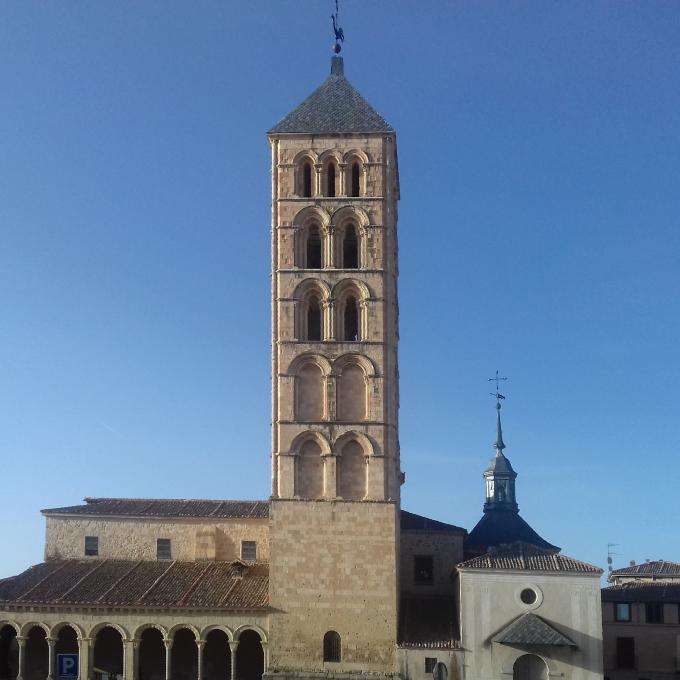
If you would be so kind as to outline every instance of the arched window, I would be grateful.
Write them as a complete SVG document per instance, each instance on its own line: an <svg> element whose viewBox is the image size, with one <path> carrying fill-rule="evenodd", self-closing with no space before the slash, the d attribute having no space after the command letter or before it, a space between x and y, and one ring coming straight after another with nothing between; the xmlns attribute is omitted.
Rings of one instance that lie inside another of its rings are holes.
<svg viewBox="0 0 680 680"><path fill-rule="evenodd" d="M359 244L356 229L354 225L350 224L345 229L343 241L343 268L348 269L357 269L359 266Z"/></svg>
<svg viewBox="0 0 680 680"><path fill-rule="evenodd" d="M324 662L341 662L341 639L339 634L334 631L329 631L325 633L323 640L323 658Z"/></svg>
<svg viewBox="0 0 680 680"><path fill-rule="evenodd" d="M308 230L306 246L306 260L305 262L306 268L313 269L320 269L322 266L322 242L319 228L315 225L311 225Z"/></svg>
<svg viewBox="0 0 680 680"><path fill-rule="evenodd" d="M350 196L355 197L360 196L360 167L359 163L355 161L351 165L351 179Z"/></svg>
<svg viewBox="0 0 680 680"><path fill-rule="evenodd" d="M330 162L327 167L327 197L336 197L336 168L334 163Z"/></svg>
<svg viewBox="0 0 680 680"><path fill-rule="evenodd" d="M295 384L296 389L295 402L295 412L297 420L310 422L323 420L324 414L324 379L322 371L315 363L308 363L301 368L296 375Z"/></svg>
<svg viewBox="0 0 680 680"><path fill-rule="evenodd" d="M307 314L307 330L306 339L309 341L321 341L322 337L322 314L321 303L318 297L313 296L308 299Z"/></svg>
<svg viewBox="0 0 680 680"><path fill-rule="evenodd" d="M361 422L366 420L367 414L367 383L365 374L363 369L355 363L347 363L343 368L341 373L337 380L337 399L336 404L337 420L343 422Z"/></svg>
<svg viewBox="0 0 680 680"><path fill-rule="evenodd" d="M312 197L312 166L310 162L305 162L303 166L302 181L302 193L301 191L303 197Z"/></svg>
<svg viewBox="0 0 680 680"><path fill-rule="evenodd" d="M302 498L314 499L323 497L323 465L322 452L318 443L312 440L308 440L303 444L296 461L296 470L295 493Z"/></svg>
<svg viewBox="0 0 680 680"><path fill-rule="evenodd" d="M524 654L517 659L513 666L513 680L548 680L548 670L546 664L539 656L531 654Z"/></svg>
<svg viewBox="0 0 680 680"><path fill-rule="evenodd" d="M346 500L364 500L366 493L366 461L363 448L358 441L353 440L346 443L342 450L337 462L338 468L337 474L338 478L337 484L339 496Z"/></svg>
<svg viewBox="0 0 680 680"><path fill-rule="evenodd" d="M343 339L346 341L359 341L359 306L357 300L353 297L348 297L345 303L344 314L344 335Z"/></svg>

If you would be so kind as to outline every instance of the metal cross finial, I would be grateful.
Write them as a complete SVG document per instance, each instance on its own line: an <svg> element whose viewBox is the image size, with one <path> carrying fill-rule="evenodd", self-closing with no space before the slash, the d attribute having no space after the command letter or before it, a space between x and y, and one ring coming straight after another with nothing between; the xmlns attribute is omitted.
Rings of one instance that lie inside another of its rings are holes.
<svg viewBox="0 0 680 680"><path fill-rule="evenodd" d="M338 0L335 0L335 13L331 15L332 20L333 24L333 28L335 37L335 43L333 48L334 54L339 54L341 50L341 45L340 43L344 42L344 31L339 25L338 14L339 16Z"/></svg>
<svg viewBox="0 0 680 680"><path fill-rule="evenodd" d="M499 385L500 381L506 381L508 377L500 377L497 369L494 377L487 380L496 383L496 391L490 394L496 398L497 404L497 408L500 409L500 401L505 399L504 395L500 394L499 389Z"/></svg>

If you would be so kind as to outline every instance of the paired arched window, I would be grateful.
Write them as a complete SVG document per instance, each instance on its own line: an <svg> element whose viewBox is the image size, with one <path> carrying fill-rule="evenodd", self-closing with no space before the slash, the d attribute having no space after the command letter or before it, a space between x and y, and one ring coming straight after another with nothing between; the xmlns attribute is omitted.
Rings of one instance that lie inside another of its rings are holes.
<svg viewBox="0 0 680 680"><path fill-rule="evenodd" d="M326 171L326 195L329 197L336 197L336 188L337 172L335 163L331 161L327 166Z"/></svg>
<svg viewBox="0 0 680 680"><path fill-rule="evenodd" d="M341 662L341 639L339 634L335 631L329 631L325 633L323 640L323 658L324 662Z"/></svg>
<svg viewBox="0 0 680 680"><path fill-rule="evenodd" d="M311 341L321 341L323 337L322 308L321 300L317 296L312 296L308 299L307 306L306 340Z"/></svg>
<svg viewBox="0 0 680 680"><path fill-rule="evenodd" d="M352 223L346 226L344 231L342 247L342 268L347 269L357 269L359 266L359 242L356 228Z"/></svg>
<svg viewBox="0 0 680 680"><path fill-rule="evenodd" d="M359 163L355 161L351 163L350 174L350 187L349 195L352 197L360 197L360 179L361 169Z"/></svg>
<svg viewBox="0 0 680 680"><path fill-rule="evenodd" d="M302 172L302 182L301 193L303 197L312 197L312 165L310 161L305 161L303 165Z"/></svg>
<svg viewBox="0 0 680 680"><path fill-rule="evenodd" d="M315 225L311 225L307 231L305 259L305 266L309 269L322 269L322 241L319 228Z"/></svg>

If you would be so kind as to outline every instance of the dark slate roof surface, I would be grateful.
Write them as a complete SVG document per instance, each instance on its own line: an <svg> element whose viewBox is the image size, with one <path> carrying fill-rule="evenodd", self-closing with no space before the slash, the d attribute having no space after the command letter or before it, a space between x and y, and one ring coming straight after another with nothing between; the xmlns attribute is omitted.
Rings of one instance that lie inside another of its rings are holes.
<svg viewBox="0 0 680 680"><path fill-rule="evenodd" d="M342 57L333 57L331 75L297 107L268 131L271 135L296 133L311 134L371 133L394 132L394 130L344 77Z"/></svg>
<svg viewBox="0 0 680 680"><path fill-rule="evenodd" d="M466 529L453 525L435 520L413 513L401 510L401 531L408 531L444 532L448 533L466 533Z"/></svg>
<svg viewBox="0 0 680 680"><path fill-rule="evenodd" d="M573 641L539 616L530 612L522 615L493 637L493 641L508 645L531 645L569 646L576 647Z"/></svg>
<svg viewBox="0 0 680 680"><path fill-rule="evenodd" d="M52 605L59 604L153 608L196 608L226 610L262 609L268 607L268 564L261 562L250 563L243 574L230 562L139 561L98 559L70 560L51 560L34 566L17 576L7 579L0 583L0 605Z"/></svg>
<svg viewBox="0 0 680 680"><path fill-rule="evenodd" d="M680 577L680 563L672 562L664 560L656 560L613 570L612 575L633 576L639 575L642 576L676 576Z"/></svg>
<svg viewBox="0 0 680 680"><path fill-rule="evenodd" d="M483 516L469 534L466 540L466 552L484 552L489 548L517 542L529 543L541 548L558 552L560 548L551 544L538 535L524 519L514 510L491 509L485 512Z"/></svg>
<svg viewBox="0 0 680 680"><path fill-rule="evenodd" d="M455 598L438 595L403 595L401 598L399 624L399 646L408 647L447 649L456 648L460 645L456 622Z"/></svg>
<svg viewBox="0 0 680 680"><path fill-rule="evenodd" d="M520 571L563 572L600 574L603 570L598 567L560 554L550 550L540 549L533 545L521 543L515 543L465 561L456 566L460 569L520 570Z"/></svg>
<svg viewBox="0 0 680 680"><path fill-rule="evenodd" d="M86 504L41 510L45 515L77 515L96 516L157 517L235 519L266 519L269 515L269 501L202 500L170 499L88 498L84 498Z"/></svg>
<svg viewBox="0 0 680 680"><path fill-rule="evenodd" d="M680 582L666 581L649 582L639 581L635 581L629 583L603 588L601 592L601 600L607 602L659 602L680 603Z"/></svg>

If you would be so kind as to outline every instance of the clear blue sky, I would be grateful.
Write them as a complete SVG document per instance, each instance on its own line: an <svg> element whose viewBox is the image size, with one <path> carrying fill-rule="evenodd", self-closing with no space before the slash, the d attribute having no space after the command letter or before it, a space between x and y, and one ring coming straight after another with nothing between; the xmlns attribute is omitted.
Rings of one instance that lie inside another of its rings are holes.
<svg viewBox="0 0 680 680"><path fill-rule="evenodd" d="M346 76L398 131L402 199L400 205L401 436L405 508L471 528L482 513L484 469L493 452L494 410L486 380L497 368L510 377L504 411L507 453L517 472L521 513L544 537L572 556L604 565L608 542L619 543L616 566L649 557L680 560L678 418L680 307L680 88L680 5L676 2L554 1L352 2L341 3ZM330 0L261 2L181 1L43 2L8 0L0 4L0 137L0 447L2 494L0 521L0 577L41 561L44 523L38 509L77 503L85 496L264 498L269 495L270 401L270 157L265 132L325 79L330 68Z"/></svg>

